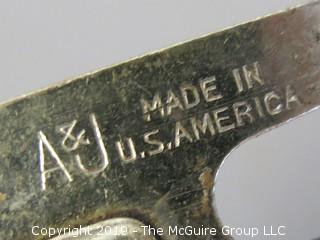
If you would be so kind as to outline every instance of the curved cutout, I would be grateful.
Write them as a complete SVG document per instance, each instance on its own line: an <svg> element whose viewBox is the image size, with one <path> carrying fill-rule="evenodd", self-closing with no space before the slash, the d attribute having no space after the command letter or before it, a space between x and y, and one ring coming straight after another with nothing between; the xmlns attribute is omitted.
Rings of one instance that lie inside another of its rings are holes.
<svg viewBox="0 0 320 240"><path fill-rule="evenodd" d="M318 111L290 123L274 131L269 132L258 138L247 142L233 152L222 166L216 179L215 196L217 211L224 225L227 226L244 228L248 231L253 228L258 228L259 235L251 239L313 239L320 235L319 224L320 206L319 208L320 194L318 190L320 185L320 163L319 159L320 151L319 145L320 141L319 128L320 112ZM271 225L275 234L278 227L285 225L286 236L264 236L264 225L270 233ZM234 234L234 239L249 239L247 236Z"/></svg>

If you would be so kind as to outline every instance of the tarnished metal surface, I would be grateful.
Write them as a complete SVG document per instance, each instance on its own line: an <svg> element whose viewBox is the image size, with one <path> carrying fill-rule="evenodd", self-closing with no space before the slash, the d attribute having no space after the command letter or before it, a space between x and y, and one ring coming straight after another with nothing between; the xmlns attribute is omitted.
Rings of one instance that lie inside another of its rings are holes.
<svg viewBox="0 0 320 240"><path fill-rule="evenodd" d="M212 204L215 175L225 157L244 140L316 108L320 103L320 3L311 4L200 38L189 42L86 75L62 84L16 100L1 107L0 116L0 239L30 240L35 239L47 239L46 235L32 235L32 226L59 228L85 226L109 219L121 217L133 218L145 224L166 230L158 239L228 239L220 231L221 226ZM202 228L209 227L217 229L216 235L189 236L185 235L171 235L166 231L169 226Z"/></svg>
<svg viewBox="0 0 320 240"><path fill-rule="evenodd" d="M152 235L146 235L143 228L140 226L144 226L143 223L134 219L122 218L114 218L86 227L82 228L80 232L69 233L61 236L59 236L51 240L70 240L74 239L81 240L136 240L140 239L147 240L156 240Z"/></svg>

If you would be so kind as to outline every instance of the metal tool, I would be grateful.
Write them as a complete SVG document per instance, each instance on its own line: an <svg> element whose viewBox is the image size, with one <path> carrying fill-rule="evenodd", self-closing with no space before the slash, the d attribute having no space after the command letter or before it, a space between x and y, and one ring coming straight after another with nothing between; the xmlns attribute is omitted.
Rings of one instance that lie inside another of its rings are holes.
<svg viewBox="0 0 320 240"><path fill-rule="evenodd" d="M104 69L91 73L50 88L25 96L3 105L0 110L0 239L30 240L55 238L59 239L193 239L230 239L221 230L221 226L213 204L214 180L220 165L230 152L243 141L317 108L320 104L320 1L312 3L187 42ZM72 230L82 228L76 238ZM121 234L110 234L121 229ZM202 233L188 235L188 229L194 233ZM88 231L94 235L83 235Z"/></svg>

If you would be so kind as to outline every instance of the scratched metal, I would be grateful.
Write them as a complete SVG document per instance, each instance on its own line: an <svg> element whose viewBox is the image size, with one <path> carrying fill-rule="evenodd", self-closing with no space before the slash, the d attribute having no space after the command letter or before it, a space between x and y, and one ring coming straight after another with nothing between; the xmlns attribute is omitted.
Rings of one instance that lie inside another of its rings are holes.
<svg viewBox="0 0 320 240"><path fill-rule="evenodd" d="M32 234L32 226L59 228L85 226L113 218L132 218L150 226L167 229L170 225L182 228L188 225L198 228L210 227L218 229L216 236L173 236L166 232L158 239L228 239L220 232L221 224L212 203L215 176L222 162L228 154L244 140L316 108L320 103L320 1L206 36L108 68L84 76L15 100L2 106L0 110L0 240L14 239L18 240L47 239L47 236L36 236Z"/></svg>

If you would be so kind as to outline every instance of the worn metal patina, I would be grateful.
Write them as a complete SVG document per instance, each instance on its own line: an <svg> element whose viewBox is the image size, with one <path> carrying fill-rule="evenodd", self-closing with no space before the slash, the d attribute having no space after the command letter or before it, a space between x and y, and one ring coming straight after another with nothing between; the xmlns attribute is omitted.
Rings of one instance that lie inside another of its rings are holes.
<svg viewBox="0 0 320 240"><path fill-rule="evenodd" d="M222 162L228 154L244 140L316 108L320 103L320 3L317 2L203 37L68 81L56 86L21 98L1 106L0 114L0 239L31 240L48 239L48 236L32 235L32 226L63 228L85 226L110 219L134 219L144 224L165 229L164 233L155 239L228 239L220 231L220 224L213 205L214 178ZM169 235L168 226L185 227L189 225L198 228L212 227L217 229L216 236L206 235L197 236Z"/></svg>

